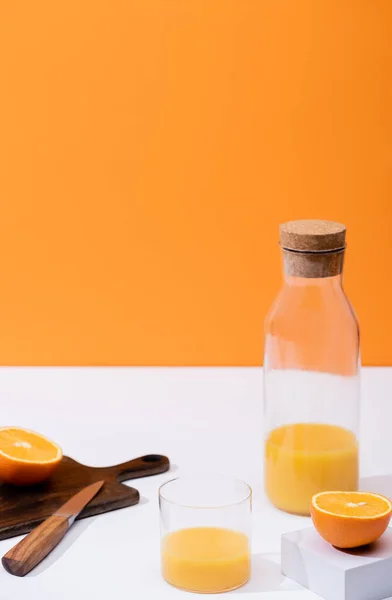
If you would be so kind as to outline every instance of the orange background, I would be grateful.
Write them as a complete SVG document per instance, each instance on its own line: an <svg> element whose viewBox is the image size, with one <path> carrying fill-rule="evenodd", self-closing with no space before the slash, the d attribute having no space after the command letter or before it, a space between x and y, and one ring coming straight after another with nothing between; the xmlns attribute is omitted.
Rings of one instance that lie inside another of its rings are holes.
<svg viewBox="0 0 392 600"><path fill-rule="evenodd" d="M55 0L0 0L0 364L72 364L253 365L262 363L262 321L280 284L280 258L277 243L279 222L295 218L329 218L347 223L349 247L346 266L346 288L360 318L365 364L392 364L391 202L392 198L392 6L391 0Z"/></svg>

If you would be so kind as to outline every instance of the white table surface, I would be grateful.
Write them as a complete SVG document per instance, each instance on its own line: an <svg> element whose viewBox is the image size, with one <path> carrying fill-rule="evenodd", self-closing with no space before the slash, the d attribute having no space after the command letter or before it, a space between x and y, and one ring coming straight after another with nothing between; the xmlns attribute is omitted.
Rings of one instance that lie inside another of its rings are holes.
<svg viewBox="0 0 392 600"><path fill-rule="evenodd" d="M143 499L139 505L77 522L54 552L26 578L13 577L0 568L0 600L81 600L87 597L102 600L112 597L138 600L176 598L186 595L164 583L160 576L157 490L160 484L174 475L196 472L214 472L236 476L248 481L254 490L253 543L254 562L252 580L247 586L228 595L240 598L244 594L280 600L304 600L318 597L281 575L279 563L280 537L283 532L299 529L308 525L309 519L287 515L272 508L264 497L262 479L262 370L255 368L0 368L1 425L18 425L37 430L58 441L65 453L84 463L99 466L118 463L148 453L167 454L173 463L172 473L134 481L129 484L138 488ZM363 370L362 391L361 474L367 476L392 473L392 437L390 427L392 412L392 368L368 368ZM19 538L0 541L0 555L4 554Z"/></svg>

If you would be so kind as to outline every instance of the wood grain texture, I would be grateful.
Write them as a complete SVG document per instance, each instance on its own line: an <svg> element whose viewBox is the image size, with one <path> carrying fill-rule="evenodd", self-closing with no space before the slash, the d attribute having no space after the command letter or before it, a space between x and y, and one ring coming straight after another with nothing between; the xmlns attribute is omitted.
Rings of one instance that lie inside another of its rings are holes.
<svg viewBox="0 0 392 600"><path fill-rule="evenodd" d="M84 487L97 481L104 480L104 486L79 515L79 519L134 505L139 502L139 492L135 489L120 483L127 480L154 475L166 472L170 467L170 463L167 457L159 455L148 455L118 465L106 467L91 467L81 464L69 457L64 456L58 468L49 480L43 484L27 488L12 487L4 484L0 486L0 540L27 533L52 515L74 494Z"/></svg>
<svg viewBox="0 0 392 600"><path fill-rule="evenodd" d="M55 515L50 517L42 523L12 548L3 556L2 561L3 566L10 574L21 577L25 576L28 573L48 555L64 536L69 527L67 518Z"/></svg>

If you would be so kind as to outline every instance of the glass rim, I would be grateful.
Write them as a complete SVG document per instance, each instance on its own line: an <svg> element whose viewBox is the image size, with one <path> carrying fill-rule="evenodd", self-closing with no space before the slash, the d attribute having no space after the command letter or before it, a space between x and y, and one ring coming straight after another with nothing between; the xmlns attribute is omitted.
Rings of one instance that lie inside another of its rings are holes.
<svg viewBox="0 0 392 600"><path fill-rule="evenodd" d="M218 476L222 479L226 479L235 483L242 483L247 489L247 495L239 500L222 504L208 505L187 504L170 499L164 496L163 492L163 488L177 481L195 481L199 480L201 481L208 480L208 477L204 477L200 476L196 477L175 477L161 484L158 490L158 494L159 498L175 506L197 510L207 510L227 508L236 506L252 499L253 493L252 487L244 480L228 476Z"/></svg>

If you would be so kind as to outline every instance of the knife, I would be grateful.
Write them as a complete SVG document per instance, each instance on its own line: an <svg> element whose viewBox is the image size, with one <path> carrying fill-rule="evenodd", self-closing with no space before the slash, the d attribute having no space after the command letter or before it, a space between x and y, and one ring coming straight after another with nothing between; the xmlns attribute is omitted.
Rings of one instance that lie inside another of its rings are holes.
<svg viewBox="0 0 392 600"><path fill-rule="evenodd" d="M2 563L4 567L10 574L21 577L25 576L28 573L48 555L57 545L71 526L78 515L83 509L94 497L104 484L104 481L99 481L84 488L74 495L51 516L38 526L4 555L2 559Z"/></svg>

